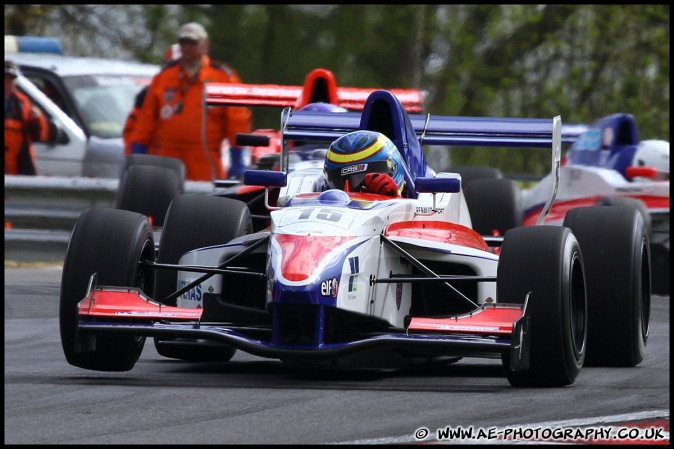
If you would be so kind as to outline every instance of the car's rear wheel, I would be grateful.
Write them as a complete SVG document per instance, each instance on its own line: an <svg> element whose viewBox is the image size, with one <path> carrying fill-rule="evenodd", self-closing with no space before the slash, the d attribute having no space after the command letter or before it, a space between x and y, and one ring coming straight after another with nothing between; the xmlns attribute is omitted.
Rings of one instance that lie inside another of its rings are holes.
<svg viewBox="0 0 674 449"><path fill-rule="evenodd" d="M60 332L63 351L69 364L82 368L103 371L128 371L134 366L143 349L145 337L121 336L88 336L79 332L77 304L86 296L90 276L96 272L98 285L138 287L151 296L154 282L152 271L142 267L138 261L153 261L155 256L152 229L146 217L133 212L106 208L93 208L83 211L74 227L67 250L63 268L59 313Z"/></svg>
<svg viewBox="0 0 674 449"><path fill-rule="evenodd" d="M670 252L668 246L660 244L651 244L650 250L651 252L651 261L652 277L651 290L653 294L669 296L670 292Z"/></svg>
<svg viewBox="0 0 674 449"><path fill-rule="evenodd" d="M632 207L584 207L570 210L565 217L564 226L571 228L579 241L584 258L588 301L588 344L587 365L634 367L643 360L649 332L650 312L650 258L649 235L642 214Z"/></svg>
<svg viewBox="0 0 674 449"><path fill-rule="evenodd" d="M503 178L502 172L497 167L481 166L454 166L444 170L446 172L457 173L461 175L462 180L462 184L466 185L474 180L483 179L499 179Z"/></svg>
<svg viewBox="0 0 674 449"><path fill-rule="evenodd" d="M528 330L529 334L529 368L518 371L511 367L509 354L504 354L502 361L510 384L514 386L565 386L573 383L583 366L586 350L587 328L587 310L583 264L579 243L569 229L557 226L535 226L512 229L506 233L500 255L497 272L497 297L499 302L523 304L528 293L527 314L530 318Z"/></svg>
<svg viewBox="0 0 674 449"><path fill-rule="evenodd" d="M181 256L188 251L197 248L225 243L235 238L252 232L252 223L250 213L245 203L232 199L200 194L184 194L176 196L169 208L161 237L158 256L158 263L177 264ZM155 347L160 356L192 361L227 361L234 355L235 349L226 345L208 346L195 340L185 339L171 339L155 338ZM155 298L160 301L177 290L177 273L173 270L159 270L156 275ZM169 305L175 305L177 300L173 299Z"/></svg>
<svg viewBox="0 0 674 449"><path fill-rule="evenodd" d="M473 180L465 184L463 190L470 215L473 229L482 235L504 235L506 231L522 224L522 208L519 189L514 181L505 178L495 179L482 178Z"/></svg>
<svg viewBox="0 0 674 449"><path fill-rule="evenodd" d="M232 199L203 194L183 194L175 197L169 207L161 236L158 255L157 259L159 263L177 264L181 256L191 249L226 243L234 238L252 232L252 227L250 213L245 203ZM159 270L156 275L155 299L159 301L177 290L177 272L173 270ZM166 305L176 305L174 300Z"/></svg>

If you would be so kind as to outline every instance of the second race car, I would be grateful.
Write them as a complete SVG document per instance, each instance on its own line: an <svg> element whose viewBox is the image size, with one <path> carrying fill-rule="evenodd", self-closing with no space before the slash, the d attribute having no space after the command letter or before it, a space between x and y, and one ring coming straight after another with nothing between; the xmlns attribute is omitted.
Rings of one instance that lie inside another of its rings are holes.
<svg viewBox="0 0 674 449"><path fill-rule="evenodd" d="M619 113L602 118L587 128L570 147L565 156L565 161L560 170L557 197L544 221L550 224L562 224L568 211L578 207L600 205L634 207L643 214L650 233L653 274L652 287L654 293L669 295L670 281L669 215L670 211L669 151L669 143L664 141L639 140L635 119L631 114ZM553 179L549 174L533 187L522 191L523 225L535 225L545 203Z"/></svg>

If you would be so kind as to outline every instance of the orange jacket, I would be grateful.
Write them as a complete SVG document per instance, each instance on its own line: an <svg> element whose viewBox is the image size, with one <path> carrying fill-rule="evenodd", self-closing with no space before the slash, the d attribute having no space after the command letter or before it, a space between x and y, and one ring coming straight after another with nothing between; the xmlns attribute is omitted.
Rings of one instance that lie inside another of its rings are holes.
<svg viewBox="0 0 674 449"><path fill-rule="evenodd" d="M210 181L216 178L226 178L227 174L221 160L221 147L223 139L228 138L231 145L235 145L236 133L248 133L251 128L251 110L244 107L223 107L219 106L207 108L205 130L203 124L203 110L202 106L204 86L205 82L240 82L238 75L234 70L223 64L213 62L209 57L205 56L202 66L193 79L189 79L189 75L178 62L170 64L154 77L141 107L137 114L137 120L132 132L131 141L148 147L148 153L179 158L185 163L187 179Z"/></svg>
<svg viewBox="0 0 674 449"><path fill-rule="evenodd" d="M138 114L147 93L148 87L144 86L137 94L134 101L134 105L125 122L122 135L124 143L124 151L125 155L131 154L131 150L133 131L138 118Z"/></svg>
<svg viewBox="0 0 674 449"><path fill-rule="evenodd" d="M42 112L31 104L30 99L15 89L5 100L5 174L18 175L36 175L32 145L32 141L49 141L49 129L47 121Z"/></svg>

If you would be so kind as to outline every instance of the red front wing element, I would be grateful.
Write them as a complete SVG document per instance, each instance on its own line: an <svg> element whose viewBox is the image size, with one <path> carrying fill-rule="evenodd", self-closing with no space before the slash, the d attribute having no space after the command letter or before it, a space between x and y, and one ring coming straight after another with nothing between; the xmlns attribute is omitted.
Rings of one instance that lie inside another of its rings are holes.
<svg viewBox="0 0 674 449"><path fill-rule="evenodd" d="M418 332L429 333L466 333L500 335L512 335L514 323L522 316L523 311L522 306L515 305L511 306L497 305L485 305L483 308L466 315L456 317L444 318L412 318L408 330L411 333Z"/></svg>
<svg viewBox="0 0 674 449"><path fill-rule="evenodd" d="M88 295L79 303L79 316L84 317L136 318L155 320L164 319L172 321L198 321L201 317L203 309L168 306L153 301L137 288L103 287L95 287L89 291Z"/></svg>

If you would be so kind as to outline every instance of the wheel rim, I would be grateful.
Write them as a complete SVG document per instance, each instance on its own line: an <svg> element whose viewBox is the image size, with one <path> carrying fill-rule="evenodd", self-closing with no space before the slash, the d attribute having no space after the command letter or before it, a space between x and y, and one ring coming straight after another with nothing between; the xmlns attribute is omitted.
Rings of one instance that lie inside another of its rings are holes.
<svg viewBox="0 0 674 449"><path fill-rule="evenodd" d="M576 250L573 255L572 260L571 277L570 281L571 285L570 312L571 336L574 355L577 360L580 360L585 350L586 338L587 314L586 294L583 273L579 254Z"/></svg>
<svg viewBox="0 0 674 449"><path fill-rule="evenodd" d="M137 287L146 294L153 298L154 294L154 283L155 275L154 277L155 270L144 265L143 262L148 261L152 262L155 260L154 253L155 251L153 242L151 240L147 240L143 246L139 257L137 270L135 275L134 286Z"/></svg>
<svg viewBox="0 0 674 449"><path fill-rule="evenodd" d="M646 341L648 337L649 332L651 297L651 282L650 275L651 271L649 249L649 242L644 238L641 243L642 248L641 253L642 257L641 264L641 280L640 285L641 291L639 296L641 299L640 303L641 305L640 315L641 325L642 341Z"/></svg>

